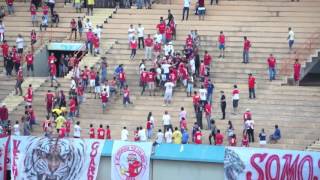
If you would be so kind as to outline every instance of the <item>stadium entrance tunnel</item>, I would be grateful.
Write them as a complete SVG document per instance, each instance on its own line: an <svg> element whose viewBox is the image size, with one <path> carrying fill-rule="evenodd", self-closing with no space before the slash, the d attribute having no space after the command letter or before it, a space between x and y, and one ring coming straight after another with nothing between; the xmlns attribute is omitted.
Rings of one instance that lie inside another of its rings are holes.
<svg viewBox="0 0 320 180"><path fill-rule="evenodd" d="M301 73L301 79L299 84L301 85L299 86L320 86L320 52L318 52L318 56L314 57L312 57L312 61L306 63L306 65L303 69Z"/></svg>
<svg viewBox="0 0 320 180"><path fill-rule="evenodd" d="M57 60L55 63L57 68L57 78L60 72L59 65L60 60L61 62L61 55L67 55L71 57L75 54L80 61L83 56L84 56L86 52L84 43L48 43L47 45L43 47L36 50L34 54L34 76L37 77L45 77L49 76L49 73L48 58L53 52ZM27 72L27 68L25 64L24 68L24 72Z"/></svg>

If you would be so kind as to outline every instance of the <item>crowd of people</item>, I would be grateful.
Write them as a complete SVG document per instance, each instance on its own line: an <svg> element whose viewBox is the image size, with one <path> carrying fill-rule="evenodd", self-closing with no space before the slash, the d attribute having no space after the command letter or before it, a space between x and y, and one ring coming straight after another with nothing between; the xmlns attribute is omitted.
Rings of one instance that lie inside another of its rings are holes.
<svg viewBox="0 0 320 180"><path fill-rule="evenodd" d="M167 18L161 17L156 27L157 34L153 35L144 33L144 28L141 23L136 27L130 25L128 31L128 46L131 50L130 60L135 62L137 50L143 49L145 56L139 65L139 84L141 88L141 97L148 90L150 96L163 96L164 106L171 106L175 89L184 88L187 96L192 98L196 121L190 129L186 126L190 120L183 106L179 114L179 125L174 127L169 112L165 111L162 118L163 128L155 131L155 119L149 111L145 126L138 126L131 137L133 141L150 141L154 139L154 145L165 143L185 144L189 143L202 144L204 139L204 129L209 131L208 139L210 144L220 145L225 144L232 146L240 145L246 147L255 140L253 116L249 108L243 115L243 128L241 142L239 144L232 122L228 120L228 126L225 133L218 128L213 117L213 98L215 91L214 79L210 75L213 59L211 53L205 50L201 55L200 36L196 30L192 30L187 36L182 52L176 51L174 42L178 31L173 14L169 9ZM56 86L54 91L48 90L44 99L46 105L47 117L41 124L45 135L50 136L56 134L60 137L71 136L71 128L73 124L73 138L80 138L83 133L80 123L74 118L80 116L80 107L86 96L91 95L101 100L102 113L106 113L110 98L118 94L123 98L122 104L126 107L133 103L130 98L131 93L128 84L124 64L119 64L115 69L111 79L107 79L107 59L103 56L97 66L80 68L79 63L80 59L77 54L63 54L58 58L53 52L48 59L48 65L52 87ZM5 64L6 74L12 77L12 69L16 71L16 94L23 96L26 104L24 114L21 118L21 122L16 121L13 127L14 134L19 136L21 130L19 124L22 124L23 135L30 135L34 124L40 124L32 107L33 95L32 85L30 84L25 95L22 91L23 75L21 63L25 60L27 64L27 76L30 70L33 75L33 63L34 59L33 48L24 55L23 50L25 46L23 37L18 35L15 46L10 47L5 39L5 25L0 19L0 36L2 52ZM70 38L85 40L87 52L95 56L100 53L101 26L93 27L89 19L84 20L80 18L70 20ZM49 0L47 4L42 4L42 21L39 28L45 31L48 26L48 12L50 8L52 26L58 26L59 16L54 9L55 0ZM101 124L96 128L91 123L87 133L90 138L111 139L111 126ZM268 142L273 143L281 139L281 132L277 124L274 132L268 138L263 128L258 135L260 144L264 145ZM6 107L4 103L0 109L2 133L11 133L11 127ZM240 91L236 83L232 90L232 114L239 114ZM65 92L59 88L60 84L56 79L66 75L70 70L73 74L70 83L70 92ZM271 53L266 62L269 70L269 81L276 80L276 58ZM256 99L255 91L256 81L255 77L251 72L248 76L248 93L249 99ZM252 45L247 36L243 36L243 63L249 63L249 53ZM219 58L225 58L226 37L222 30L217 38L218 46L220 51ZM222 115L221 120L226 120L227 96L224 91L220 91L219 103ZM30 10L33 27L37 26L37 9L41 7L38 2L34 0L30 6ZM199 0L196 12L200 19L204 19L205 10L203 1ZM294 65L294 81L299 82L301 65L297 59ZM190 1L184 0L183 19L188 21ZM288 37L289 49L291 52L294 42L294 34L292 28L289 28ZM131 140L126 126L121 131L121 140ZM33 29L30 35L32 48L37 40L37 35ZM13 6L8 0L9 15L14 13ZM75 1L76 12L81 12L79 1ZM92 14L93 10L92 4L88 4L88 14ZM143 8L139 0L137 4L138 8ZM147 68L147 61L151 62L151 67ZM206 123L201 122L204 115ZM151 7L147 0L146 7ZM223 143L226 135L227 143ZM82 38L84 32L86 38Z"/></svg>

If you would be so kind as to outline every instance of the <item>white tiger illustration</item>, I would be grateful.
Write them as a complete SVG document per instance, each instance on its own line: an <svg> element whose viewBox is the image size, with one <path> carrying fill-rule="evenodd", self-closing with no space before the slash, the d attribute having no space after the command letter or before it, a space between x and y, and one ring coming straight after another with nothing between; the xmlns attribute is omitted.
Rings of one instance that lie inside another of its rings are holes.
<svg viewBox="0 0 320 180"><path fill-rule="evenodd" d="M228 180L235 180L239 179L237 178L239 174L243 173L245 166L243 162L237 153L236 154L233 150L226 148L225 151L224 167L225 171L225 179Z"/></svg>
<svg viewBox="0 0 320 180"><path fill-rule="evenodd" d="M31 142L27 149L26 154L24 161L25 171L28 180L74 180L79 179L79 175L82 169L84 161L85 151L85 143L81 140L77 141L77 143L80 143L80 146L74 146L72 142L74 140L65 138L61 139L57 138L45 138L47 137L39 138L34 137L30 142Z"/></svg>

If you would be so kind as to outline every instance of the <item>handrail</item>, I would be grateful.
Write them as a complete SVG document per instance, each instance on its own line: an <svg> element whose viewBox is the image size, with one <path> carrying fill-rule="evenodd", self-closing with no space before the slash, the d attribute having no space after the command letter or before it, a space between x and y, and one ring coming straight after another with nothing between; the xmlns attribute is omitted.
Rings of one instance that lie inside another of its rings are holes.
<svg viewBox="0 0 320 180"><path fill-rule="evenodd" d="M284 76L288 76L292 75L293 71L293 65L295 61L295 59L299 59L299 62L302 64L306 63L307 58L310 56L317 47L316 45L320 43L320 29L317 29L316 32L312 33L310 37L301 45L296 48L296 51L295 51L287 57L283 58L282 62L283 61L284 62L281 67L280 70L279 74L283 75Z"/></svg>

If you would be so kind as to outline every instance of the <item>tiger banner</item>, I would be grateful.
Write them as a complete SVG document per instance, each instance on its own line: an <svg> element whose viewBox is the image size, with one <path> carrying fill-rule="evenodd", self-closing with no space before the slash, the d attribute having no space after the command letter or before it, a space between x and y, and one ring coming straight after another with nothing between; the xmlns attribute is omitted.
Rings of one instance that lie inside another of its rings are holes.
<svg viewBox="0 0 320 180"><path fill-rule="evenodd" d="M6 156L7 158L8 141L9 137L7 136L0 136L0 179L6 179L7 164L7 160Z"/></svg>
<svg viewBox="0 0 320 180"><path fill-rule="evenodd" d="M266 180L270 179L279 180L316 180L320 179L320 153L316 152L285 150L258 148L232 147L226 147L225 151L224 170L225 176L225 180Z"/></svg>
<svg viewBox="0 0 320 180"><path fill-rule="evenodd" d="M111 180L149 180L150 159L152 148L152 142L136 142L118 141L114 141L112 150L111 169Z"/></svg>
<svg viewBox="0 0 320 180"><path fill-rule="evenodd" d="M81 180L95 180L97 176L100 159L102 151L105 141L96 139L59 138L36 137L30 136L11 136L11 140L10 144L11 148L11 179L16 180L20 180L24 179L33 180L43 179L68 180L74 179Z"/></svg>

